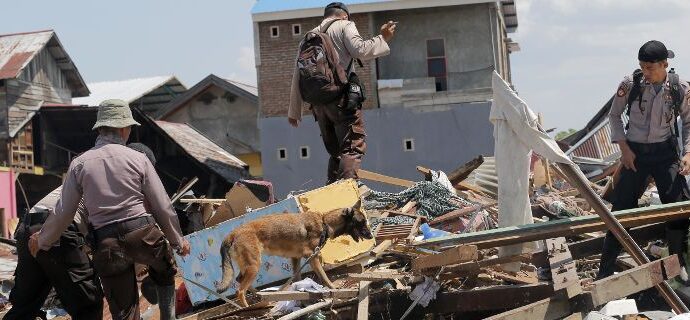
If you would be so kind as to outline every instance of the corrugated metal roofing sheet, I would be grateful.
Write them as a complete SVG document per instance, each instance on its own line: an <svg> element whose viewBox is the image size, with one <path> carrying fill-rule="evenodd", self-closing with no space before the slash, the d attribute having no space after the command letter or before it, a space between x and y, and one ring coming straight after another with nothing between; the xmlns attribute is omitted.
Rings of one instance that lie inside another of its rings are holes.
<svg viewBox="0 0 690 320"><path fill-rule="evenodd" d="M17 78L23 69L39 51L43 49L54 35L52 30L29 33L25 33L5 35L0 35L0 79Z"/></svg>
<svg viewBox="0 0 690 320"><path fill-rule="evenodd" d="M91 95L87 97L73 99L73 103L81 105L96 106L105 99L121 99L129 103L133 102L151 92L165 85L183 87L177 93L186 92L186 87L174 76L170 75L168 76L160 76L114 81L99 82L87 84L91 91Z"/></svg>
<svg viewBox="0 0 690 320"><path fill-rule="evenodd" d="M190 155L222 176L232 180L236 178L236 173L237 169L246 170L248 165L238 158L223 149L188 124L181 124L158 120L154 122L172 139L177 143Z"/></svg>
<svg viewBox="0 0 690 320"><path fill-rule="evenodd" d="M40 31L0 35L0 79L5 79L18 78L23 70L42 49L47 48L57 63L59 67L66 75L73 97L87 96L89 91L75 65L63 47L53 30Z"/></svg>

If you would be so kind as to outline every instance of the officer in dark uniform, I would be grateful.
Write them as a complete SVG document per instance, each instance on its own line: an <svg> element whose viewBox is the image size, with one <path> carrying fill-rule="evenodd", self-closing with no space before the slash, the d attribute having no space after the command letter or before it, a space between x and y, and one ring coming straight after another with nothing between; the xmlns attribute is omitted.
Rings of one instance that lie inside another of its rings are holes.
<svg viewBox="0 0 690 320"><path fill-rule="evenodd" d="M638 201L645 189L650 176L654 179L662 203L672 203L690 199L690 194L684 175L690 174L690 107L688 103L690 98L688 82L680 80L674 72L667 72L668 64L667 59L674 57L674 53L666 48L664 44L658 41L649 41L640 48L638 55L640 70L632 76L627 76L620 84L613 100L609 116L612 141L618 144L621 150L621 160L622 166L619 180L614 188L615 194L612 200L612 211L636 208ZM678 254L681 265L685 267L683 256L687 247L687 235L690 224L689 219L679 219L666 223L666 236L671 254ZM613 274L617 257L621 251L621 245L609 231L604 242L598 279L606 277ZM624 127L622 116L625 112L629 117L627 127ZM681 278L687 281L687 271L681 267ZM677 125L677 117L682 119L682 130ZM678 135L683 137L682 147L678 145Z"/></svg>
<svg viewBox="0 0 690 320"><path fill-rule="evenodd" d="M32 207L29 212L22 217L15 233L17 244L18 263L15 272L15 284L9 296L12 307L3 319L8 320L19 319L24 320L38 317L45 318L45 313L40 310L44 303L50 291L53 286L63 306L73 319L102 319L103 301L103 295L100 283L94 272L93 264L82 249L85 244L84 236L88 231L86 217L83 205L80 205L74 220L62 234L59 241L49 250L40 252L35 259L30 253L28 247L28 240L30 235L40 229L50 213L54 211L56 204L60 197L62 187L58 187Z"/></svg>

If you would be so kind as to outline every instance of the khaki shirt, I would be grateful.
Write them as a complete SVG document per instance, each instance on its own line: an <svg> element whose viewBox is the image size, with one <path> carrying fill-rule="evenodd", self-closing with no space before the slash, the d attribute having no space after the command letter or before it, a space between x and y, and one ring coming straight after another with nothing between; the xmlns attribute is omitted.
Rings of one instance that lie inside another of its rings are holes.
<svg viewBox="0 0 690 320"><path fill-rule="evenodd" d="M609 115L609 119L611 126L611 139L613 143L625 140L640 143L654 143L666 141L672 136L673 116L671 91L669 81L665 80L660 91L656 93L653 85L643 79L642 92L642 101L639 105L639 99L635 100L630 107L629 129L625 132L622 116L626 111L626 104L633 82L631 76L626 76L620 85L614 97ZM690 151L690 88L685 80L680 79L680 85L683 98L680 110L680 117L682 121L682 130L683 144L686 151Z"/></svg>
<svg viewBox="0 0 690 320"><path fill-rule="evenodd" d="M171 202L152 164L144 154L124 146L122 139L118 137L100 135L96 141L95 147L76 158L71 163L64 182L61 197L56 205L54 214L50 214L40 233L39 246L45 250L50 248L50 244L56 241L72 220L82 197L89 216L89 220L95 230L110 224L139 217L152 215L173 247L179 247L182 235L178 219ZM151 209L149 213L145 206L145 200Z"/></svg>
<svg viewBox="0 0 690 320"><path fill-rule="evenodd" d="M32 207L29 212L34 213L40 211L45 210L49 212L49 214L53 214L59 200L61 196L62 186L60 186L52 191ZM88 226L88 214L84 205L81 201L74 216L73 221L77 227L80 233L84 236L88 235L89 231ZM56 243L55 245L60 244Z"/></svg>
<svg viewBox="0 0 690 320"><path fill-rule="evenodd" d="M390 48L381 34L368 40L364 40L357 30L354 22L345 20L340 20L333 23L326 32L332 40L339 59L339 63L346 72L352 58L353 59L369 60L390 54ZM291 84L290 101L288 113L288 117L294 119L301 120L303 102L299 87L299 72L295 63L295 68ZM318 31L335 18L329 18L323 20L319 26L315 27L312 31ZM353 63L350 71L354 70L355 63ZM299 45L298 52L297 56L299 56Z"/></svg>

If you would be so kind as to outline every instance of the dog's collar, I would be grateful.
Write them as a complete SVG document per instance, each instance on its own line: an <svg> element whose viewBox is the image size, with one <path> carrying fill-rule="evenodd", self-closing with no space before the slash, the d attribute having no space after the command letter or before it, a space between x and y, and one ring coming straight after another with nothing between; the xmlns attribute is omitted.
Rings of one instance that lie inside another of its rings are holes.
<svg viewBox="0 0 690 320"><path fill-rule="evenodd" d="M329 234L328 227L324 222L323 225L323 230L320 237L319 243L319 247L321 247L325 244L329 237Z"/></svg>

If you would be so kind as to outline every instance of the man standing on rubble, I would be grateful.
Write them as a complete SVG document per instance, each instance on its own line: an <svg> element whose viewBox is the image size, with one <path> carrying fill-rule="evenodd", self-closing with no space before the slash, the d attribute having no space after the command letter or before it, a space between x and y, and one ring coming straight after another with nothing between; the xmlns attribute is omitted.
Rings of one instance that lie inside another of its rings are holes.
<svg viewBox="0 0 690 320"><path fill-rule="evenodd" d="M674 53L666 48L664 44L658 41L649 41L639 49L638 58L641 71L637 70L632 76L626 76L619 86L613 100L609 117L613 142L617 143L621 150L621 160L622 166L619 179L614 188L615 194L612 200L612 211L637 208L639 199L646 188L650 176L654 179L662 203L672 203L690 199L690 194L684 175L688 175L690 171L690 93L688 83L679 79L672 69L667 73L668 59L674 57ZM666 235L670 254L678 254L681 266L681 277L684 281L688 280L684 256L687 246L687 235L690 222L687 218L666 222ZM617 257L621 251L621 245L610 231L606 235L597 278L600 279L613 274ZM682 121L682 147L677 145L679 133L677 122L678 115ZM629 119L624 131L622 116L625 111Z"/></svg>
<svg viewBox="0 0 690 320"><path fill-rule="evenodd" d="M345 81L348 82L345 91L334 100L321 104L310 103L312 112L318 122L323 142L330 157L328 165L327 184L332 183L339 179L353 178L357 179L357 173L366 149L363 116L361 109L361 103L364 99L361 83L354 73L354 63L356 59L370 60L391 53L388 44L394 36L396 25L392 20L381 27L381 34L368 40L364 40L360 35L354 22L350 21L349 10L342 2L335 2L325 6L324 19L312 32L322 32L328 35L331 41L341 68L344 72ZM309 100L303 94L305 88L300 88L300 67L296 64L291 86L291 92L288 116L289 123L294 127L298 126L301 120L303 102ZM342 98L350 96L349 103ZM304 42L300 43L300 52ZM359 94L358 98L353 97Z"/></svg>
<svg viewBox="0 0 690 320"><path fill-rule="evenodd" d="M123 146L129 137L132 126L140 124L133 119L129 105L121 100L106 100L100 104L94 130L98 130L99 134L94 147L73 160L66 175L61 196L54 213L49 216L41 230L31 236L29 246L33 256L40 250L48 250L71 221L82 196L89 216L89 220L95 238L94 261L113 319L139 319L139 297L135 274L134 262L149 266L149 274L157 286L157 290L161 319L175 319L175 294L174 277L176 271L171 246L181 255L187 255L190 249L189 244L182 236L178 220L171 203L153 166L144 154Z"/></svg>

